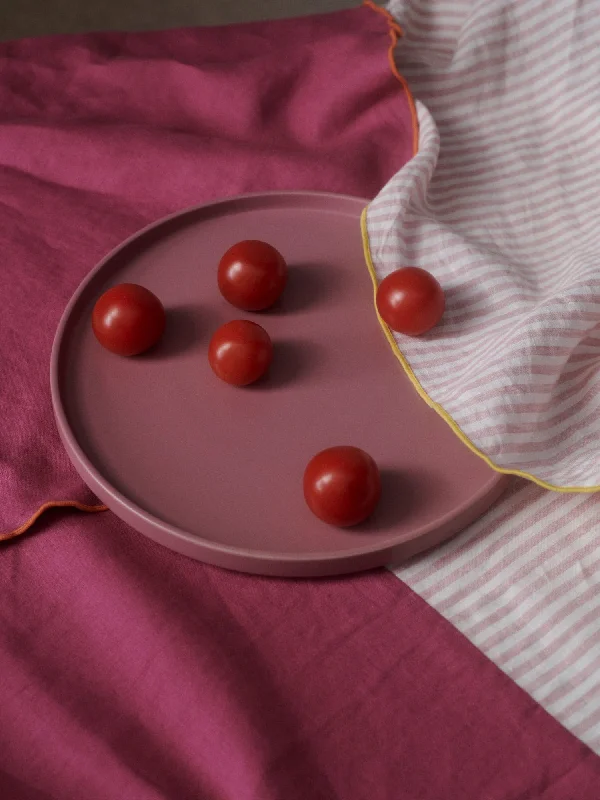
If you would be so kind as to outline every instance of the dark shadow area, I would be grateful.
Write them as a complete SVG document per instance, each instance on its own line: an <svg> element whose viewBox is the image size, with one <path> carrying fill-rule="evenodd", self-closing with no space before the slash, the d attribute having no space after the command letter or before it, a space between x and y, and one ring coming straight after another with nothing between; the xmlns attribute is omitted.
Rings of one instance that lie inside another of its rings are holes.
<svg viewBox="0 0 600 800"><path fill-rule="evenodd" d="M310 264L288 265L288 281L283 295L271 309L269 313L292 313L302 311L315 305L331 301L343 288L343 283L339 271L330 265Z"/></svg>
<svg viewBox="0 0 600 800"><path fill-rule="evenodd" d="M209 309L194 305L185 305L166 309L166 328L160 342L143 357L154 360L169 358L184 352L195 346L202 337L208 340L211 332L218 326L215 315Z"/></svg>
<svg viewBox="0 0 600 800"><path fill-rule="evenodd" d="M420 475L414 475L407 471L388 469L381 469L381 481L382 489L380 502L373 515L360 525L348 529L349 532L355 531L360 533L379 532L386 530L408 519L417 507L419 502L423 502L426 495L424 485L426 478Z"/></svg>
<svg viewBox="0 0 600 800"><path fill-rule="evenodd" d="M305 381L326 362L325 348L312 342L283 340L274 342L273 360L268 373L263 379L248 388L260 390L271 390L275 388L280 388L299 381Z"/></svg>

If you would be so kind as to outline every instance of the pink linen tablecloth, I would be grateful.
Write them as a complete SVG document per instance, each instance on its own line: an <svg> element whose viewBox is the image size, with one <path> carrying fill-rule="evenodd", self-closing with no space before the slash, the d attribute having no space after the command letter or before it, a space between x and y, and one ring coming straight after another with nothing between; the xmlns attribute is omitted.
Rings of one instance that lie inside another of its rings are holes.
<svg viewBox="0 0 600 800"><path fill-rule="evenodd" d="M285 800L381 799L596 800L600 795L600 761L400 581L385 571L337 580L287 581L243 576L204 566L154 545L109 513L85 515L48 511L31 534L0 546L0 792L1 800L165 800ZM413 153L408 101L386 65L386 23L367 8L317 18L234 27L151 34L111 34L26 41L0 46L0 397L3 423L0 432L0 531L18 528L44 501L61 500L96 503L68 465L53 424L47 381L50 345L61 311L74 288L101 255L146 222L181 207L240 192L273 189L319 189L372 196Z"/></svg>

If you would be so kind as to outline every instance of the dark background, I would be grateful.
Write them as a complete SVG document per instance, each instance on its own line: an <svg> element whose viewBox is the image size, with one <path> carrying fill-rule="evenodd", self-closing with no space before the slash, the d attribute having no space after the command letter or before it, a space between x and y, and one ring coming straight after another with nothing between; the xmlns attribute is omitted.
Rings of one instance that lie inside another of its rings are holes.
<svg viewBox="0 0 600 800"><path fill-rule="evenodd" d="M263 19L297 16L338 10L359 5L361 0L97 0L0 0L0 40L57 33L67 33L102 30L146 30L195 25L215 25Z"/></svg>

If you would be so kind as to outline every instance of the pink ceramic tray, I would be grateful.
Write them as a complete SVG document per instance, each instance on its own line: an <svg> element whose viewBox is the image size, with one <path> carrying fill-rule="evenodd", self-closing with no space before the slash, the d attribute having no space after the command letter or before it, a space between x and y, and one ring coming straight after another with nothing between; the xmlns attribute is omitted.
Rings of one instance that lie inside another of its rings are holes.
<svg viewBox="0 0 600 800"><path fill-rule="evenodd" d="M86 483L121 518L152 539L191 557L232 569L280 576L318 576L370 568L408 557L448 538L484 512L500 493L504 481L462 445L442 420L417 396L386 343L374 313L371 282L364 263L359 223L364 200L336 195L304 193L276 193L236 198L188 210L159 222L120 245L89 275L69 303L56 335L51 368L52 395L60 433L70 458ZM302 477L306 463L319 449L338 444L353 444L370 452L382 469L383 498L375 515L359 528L342 530L324 525L310 513L303 500ZM141 283L160 297L168 312L165 338L151 353L132 359L119 358L100 348L91 331L90 316L95 299L109 286L122 282ZM260 315L244 314L225 303L217 290L216 269L221 254L233 243L244 238L266 239L284 254L291 272L280 307ZM276 346L270 377L255 388L236 389L217 380L206 361L208 340L217 325L240 316L258 320L269 332Z"/></svg>

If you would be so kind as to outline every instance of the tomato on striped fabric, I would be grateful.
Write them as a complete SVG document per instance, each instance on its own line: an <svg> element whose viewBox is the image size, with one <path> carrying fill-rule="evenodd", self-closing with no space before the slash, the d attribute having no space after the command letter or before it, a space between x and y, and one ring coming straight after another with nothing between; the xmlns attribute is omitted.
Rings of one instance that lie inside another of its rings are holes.
<svg viewBox="0 0 600 800"><path fill-rule="evenodd" d="M376 302L380 316L392 330L406 335L417 336L428 331L440 322L445 309L445 297L442 287L432 274L418 267L405 267L393 272L382 281L377 291Z"/></svg>

